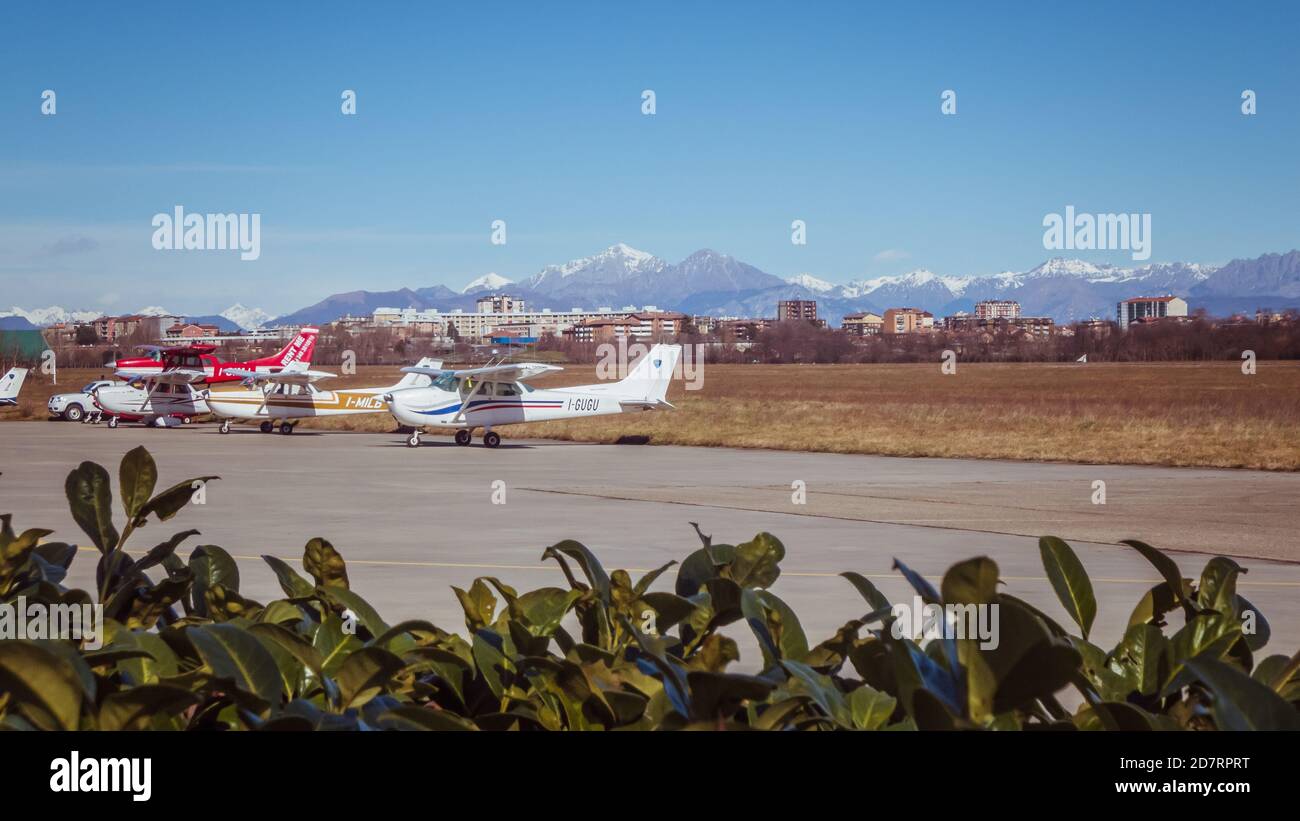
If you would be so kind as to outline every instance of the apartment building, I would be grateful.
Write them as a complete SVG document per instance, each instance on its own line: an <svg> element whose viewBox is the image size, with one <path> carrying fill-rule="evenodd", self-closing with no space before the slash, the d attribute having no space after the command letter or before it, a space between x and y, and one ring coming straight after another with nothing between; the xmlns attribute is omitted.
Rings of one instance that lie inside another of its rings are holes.
<svg viewBox="0 0 1300 821"><path fill-rule="evenodd" d="M882 333L887 334L928 333L934 331L934 318L932 313L916 308L892 308L885 311L882 326Z"/></svg>
<svg viewBox="0 0 1300 821"><path fill-rule="evenodd" d="M1117 302L1117 324L1122 331L1134 323L1157 320L1169 317L1188 317L1188 305L1186 301L1176 296L1161 296L1157 297L1137 297Z"/></svg>
<svg viewBox="0 0 1300 821"><path fill-rule="evenodd" d="M842 319L841 330L859 336L873 336L881 334L884 321L883 317L871 312L860 312L847 315Z"/></svg>
<svg viewBox="0 0 1300 821"><path fill-rule="evenodd" d="M815 300L779 300L777 307L777 321L792 321L790 320L817 322L817 304Z"/></svg>
<svg viewBox="0 0 1300 821"><path fill-rule="evenodd" d="M476 312L496 314L509 313L522 313L526 311L526 301L507 294L493 294L480 297L476 300Z"/></svg>
<svg viewBox="0 0 1300 821"><path fill-rule="evenodd" d="M976 303L974 307L974 317L981 320L1016 319L1021 316L1021 307L1017 300L985 300Z"/></svg>

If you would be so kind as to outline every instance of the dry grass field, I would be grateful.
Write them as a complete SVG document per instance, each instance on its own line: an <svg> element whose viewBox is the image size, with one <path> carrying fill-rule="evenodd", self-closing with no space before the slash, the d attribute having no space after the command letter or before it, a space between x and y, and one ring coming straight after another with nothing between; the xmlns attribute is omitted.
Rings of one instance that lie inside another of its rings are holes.
<svg viewBox="0 0 1300 821"><path fill-rule="evenodd" d="M1257 375L1243 376L1238 362L1097 364L960 364L955 375L942 375L938 365L706 365L702 390L687 391L675 383L669 397L678 411L503 427L503 436L613 442L625 437L647 437L651 443L897 455L1300 470L1300 362L1260 362ZM34 377L25 388L20 408L0 411L0 419L45 419L44 402L55 389ZM308 421L305 426L337 429L393 431L395 422L386 414ZM331 387L389 384L399 376L395 368L363 367L353 376L331 381ZM572 366L562 373L533 383L539 386L562 386L594 381L593 366ZM62 372L60 391L100 375L97 371Z"/></svg>

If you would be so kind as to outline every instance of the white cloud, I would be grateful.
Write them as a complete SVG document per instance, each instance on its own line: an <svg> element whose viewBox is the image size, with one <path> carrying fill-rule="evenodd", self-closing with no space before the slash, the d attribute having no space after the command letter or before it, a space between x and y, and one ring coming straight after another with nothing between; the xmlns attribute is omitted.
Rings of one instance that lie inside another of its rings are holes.
<svg viewBox="0 0 1300 821"><path fill-rule="evenodd" d="M873 258L875 262L884 262L905 260L911 257L910 253L901 249L886 249L876 254Z"/></svg>

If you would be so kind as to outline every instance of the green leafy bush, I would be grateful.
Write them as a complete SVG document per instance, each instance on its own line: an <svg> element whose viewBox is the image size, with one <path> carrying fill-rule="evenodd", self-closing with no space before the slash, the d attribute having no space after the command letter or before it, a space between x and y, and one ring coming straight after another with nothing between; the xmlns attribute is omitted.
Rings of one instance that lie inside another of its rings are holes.
<svg viewBox="0 0 1300 821"><path fill-rule="evenodd" d="M1129 542L1164 579L1143 596L1120 643L1106 651L1088 640L1097 607L1089 578L1068 544L1050 536L1039 541L1047 577L1081 635L1074 635L1035 607L998 590L998 567L986 557L950 567L938 588L900 562L895 566L925 602L948 606L999 605L999 642L988 648L974 638L936 638L922 645L895 627L892 605L865 576L841 574L864 598L863 612L821 643L811 644L792 609L772 591L786 548L766 532L742 544L715 544L696 527L702 546L635 581L623 569L608 573L586 546L566 540L545 549L541 559L558 563L568 585L520 592L492 577L477 578L467 590L453 588L466 616L463 637L422 620L390 625L350 586L345 560L328 541L314 537L304 548L303 575L276 557L264 556L285 596L264 604L241 596L237 563L220 546L200 545L183 561L176 552L197 531L181 531L146 552L125 550L126 541L149 519L170 520L189 502L194 486L189 480L155 494L157 468L147 450L136 448L121 463L118 489L126 521L120 532L113 520L109 474L99 465L85 461L69 474L65 487L72 514L98 552L96 582L106 620L102 648L72 641L15 639L0 642L0 727L15 729L316 729L550 730L571 729L1295 729L1300 726L1300 655L1257 657L1268 638L1268 623L1235 589L1241 568L1229 558L1211 558L1197 582L1182 578L1171 559L1141 542ZM16 535L7 514L0 518L0 603L90 604L90 594L62 586L77 547L43 540L51 531L33 528ZM760 674L727 672L740 657L737 642L722 629L740 622L753 632L763 657ZM673 592L649 589L676 564ZM1057 697L1075 690L1077 710L1066 710ZM1174 630L1165 617L1180 610L1182 625Z"/></svg>

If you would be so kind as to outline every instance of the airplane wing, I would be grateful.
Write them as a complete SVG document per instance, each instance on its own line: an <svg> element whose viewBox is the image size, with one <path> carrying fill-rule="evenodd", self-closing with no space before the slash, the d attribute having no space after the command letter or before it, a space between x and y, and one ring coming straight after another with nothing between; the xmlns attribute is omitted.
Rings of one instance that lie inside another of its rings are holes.
<svg viewBox="0 0 1300 821"><path fill-rule="evenodd" d="M468 377L482 380L511 382L524 381L546 373L564 370L558 366L535 363L516 363L461 370L446 370L416 366L400 369L406 373L416 373L428 375L435 378L446 375L462 378Z"/></svg>
<svg viewBox="0 0 1300 821"><path fill-rule="evenodd" d="M270 382L280 384L307 384L322 379L336 377L333 373L303 369L287 369L272 373L260 372L242 369L231 369L227 368L223 373L258 382Z"/></svg>
<svg viewBox="0 0 1300 821"><path fill-rule="evenodd" d="M206 374L203 370L179 368L161 371L119 370L115 372L115 376L128 382L139 380L151 382L170 384L193 384L206 379Z"/></svg>

